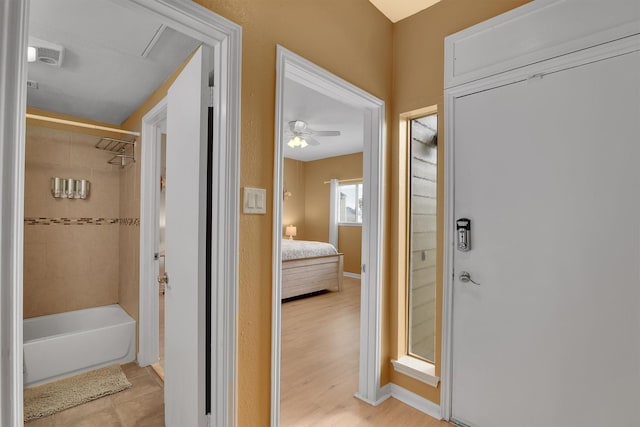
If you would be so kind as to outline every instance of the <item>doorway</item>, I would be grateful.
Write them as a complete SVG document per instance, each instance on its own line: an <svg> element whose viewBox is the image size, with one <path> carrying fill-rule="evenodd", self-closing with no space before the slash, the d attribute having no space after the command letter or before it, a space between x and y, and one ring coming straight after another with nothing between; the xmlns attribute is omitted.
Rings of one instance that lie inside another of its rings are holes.
<svg viewBox="0 0 640 427"><path fill-rule="evenodd" d="M215 196L228 203L213 220L228 233L214 249L214 255L220 252L226 254L220 265L224 265L224 271L214 271L217 278L228 286L220 290L219 311L215 314L224 320L225 330L217 330L217 339L228 343L216 358L219 370L213 378L220 382L213 407L222 407L215 414L219 424L233 424L236 416L227 410L235 406L228 403L234 399L235 357L234 349L237 272L237 230L238 156L237 152L239 113L239 45L240 28L206 9L195 5L169 5L139 1L115 2L120 5L152 17L219 48L215 58L216 68L225 71L217 74L230 77L217 82L222 94L216 100L227 107L221 109L217 121L225 125L217 127L217 135L223 147L220 192ZM2 425L21 425L22 415L22 307L22 227L24 216L22 209L24 163L24 115L26 95L25 67L28 21L29 2L20 2L20 5L3 5L3 14L13 25L3 33L0 43L4 52L11 52L11 57L4 55L0 61L4 85L16 89L3 98L3 117L0 126L3 136L3 151L5 143L12 147L2 159L3 170L11 171L3 175L3 193L8 196L3 202L3 209L14 213L9 221L3 220L3 226L11 237L2 253L2 260L11 260L10 270L2 270L13 278L6 282L6 292L12 298L2 298L2 345L16 357L2 358L1 380L2 386Z"/></svg>
<svg viewBox="0 0 640 427"><path fill-rule="evenodd" d="M637 42L627 50L616 42L564 57L562 65L548 72L550 64L536 64L535 79L515 79L509 83L490 81L456 97L450 108L453 134L452 147L454 198L450 200L453 216L461 225L470 224L471 237L465 246L456 238L451 267L452 322L451 337L451 419L469 426L519 426L565 426L638 425L640 418L636 400L640 375L636 365L640 354L637 303L640 299L638 275L640 201L637 196L639 146L637 142L640 93L635 76L640 72L640 53ZM598 381L598 388L615 392L593 395L592 369L607 365L607 374ZM607 123L607 127L593 126L594 120Z"/></svg>
<svg viewBox="0 0 640 427"><path fill-rule="evenodd" d="M280 425L280 396L282 313L282 289L283 273L281 236L291 230L285 230L284 225L290 226L295 224L283 224L283 201L287 196L283 181L285 132L303 125L285 123L284 108L284 93L287 79L323 94L360 111L362 119L363 150L362 159L362 239L360 278L362 284L359 304L360 330L359 336L360 350L357 385L352 392L362 400L374 404L383 398L380 388L380 317L382 205L383 196L382 169L384 103L314 64L278 45L277 57L276 124L274 203L274 259L272 333L272 413L271 426Z"/></svg>

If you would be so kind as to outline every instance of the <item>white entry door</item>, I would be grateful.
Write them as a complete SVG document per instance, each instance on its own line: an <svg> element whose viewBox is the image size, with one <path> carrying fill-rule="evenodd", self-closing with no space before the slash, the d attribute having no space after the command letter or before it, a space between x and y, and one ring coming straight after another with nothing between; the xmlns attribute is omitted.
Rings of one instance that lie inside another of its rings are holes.
<svg viewBox="0 0 640 427"><path fill-rule="evenodd" d="M454 123L455 217L471 219L471 251L454 253L451 410L453 419L473 427L569 427L640 426L640 53L635 52L455 99ZM477 284L458 279L466 271Z"/></svg>
<svg viewBox="0 0 640 427"><path fill-rule="evenodd" d="M205 284L207 157L207 119L209 71L213 69L211 50L203 46L196 53L169 89L167 110L166 193L166 270L168 278L165 296L165 422L166 427L202 426L206 424L205 397Z"/></svg>

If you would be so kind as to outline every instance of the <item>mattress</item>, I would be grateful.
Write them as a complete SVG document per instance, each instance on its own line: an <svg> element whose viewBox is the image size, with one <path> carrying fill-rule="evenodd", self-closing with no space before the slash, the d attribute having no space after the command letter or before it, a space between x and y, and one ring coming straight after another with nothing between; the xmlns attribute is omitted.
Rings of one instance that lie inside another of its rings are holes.
<svg viewBox="0 0 640 427"><path fill-rule="evenodd" d="M335 247L328 243L314 241L294 240L282 239L282 259L283 261L295 259L310 258L331 255L335 255L338 253Z"/></svg>

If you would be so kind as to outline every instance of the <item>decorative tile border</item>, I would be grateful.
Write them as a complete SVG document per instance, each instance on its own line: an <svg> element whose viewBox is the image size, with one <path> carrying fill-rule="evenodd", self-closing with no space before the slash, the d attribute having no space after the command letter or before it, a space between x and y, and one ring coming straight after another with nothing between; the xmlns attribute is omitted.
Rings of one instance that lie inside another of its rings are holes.
<svg viewBox="0 0 640 427"><path fill-rule="evenodd" d="M62 217L58 218L36 217L25 217L24 221L25 225L113 225L120 224L118 225L139 226L140 224L140 218L91 218L87 217L75 218L70 218Z"/></svg>

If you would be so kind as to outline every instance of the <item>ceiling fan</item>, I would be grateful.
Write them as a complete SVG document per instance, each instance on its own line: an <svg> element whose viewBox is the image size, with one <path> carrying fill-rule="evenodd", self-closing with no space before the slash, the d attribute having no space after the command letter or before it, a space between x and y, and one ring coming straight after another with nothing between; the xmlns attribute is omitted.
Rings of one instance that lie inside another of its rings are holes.
<svg viewBox="0 0 640 427"><path fill-rule="evenodd" d="M321 143L312 137L337 136L341 135L340 131L323 131L311 129L305 121L299 120L289 121L289 130L286 135L290 138L287 145L292 148L303 148L309 145L316 146Z"/></svg>

